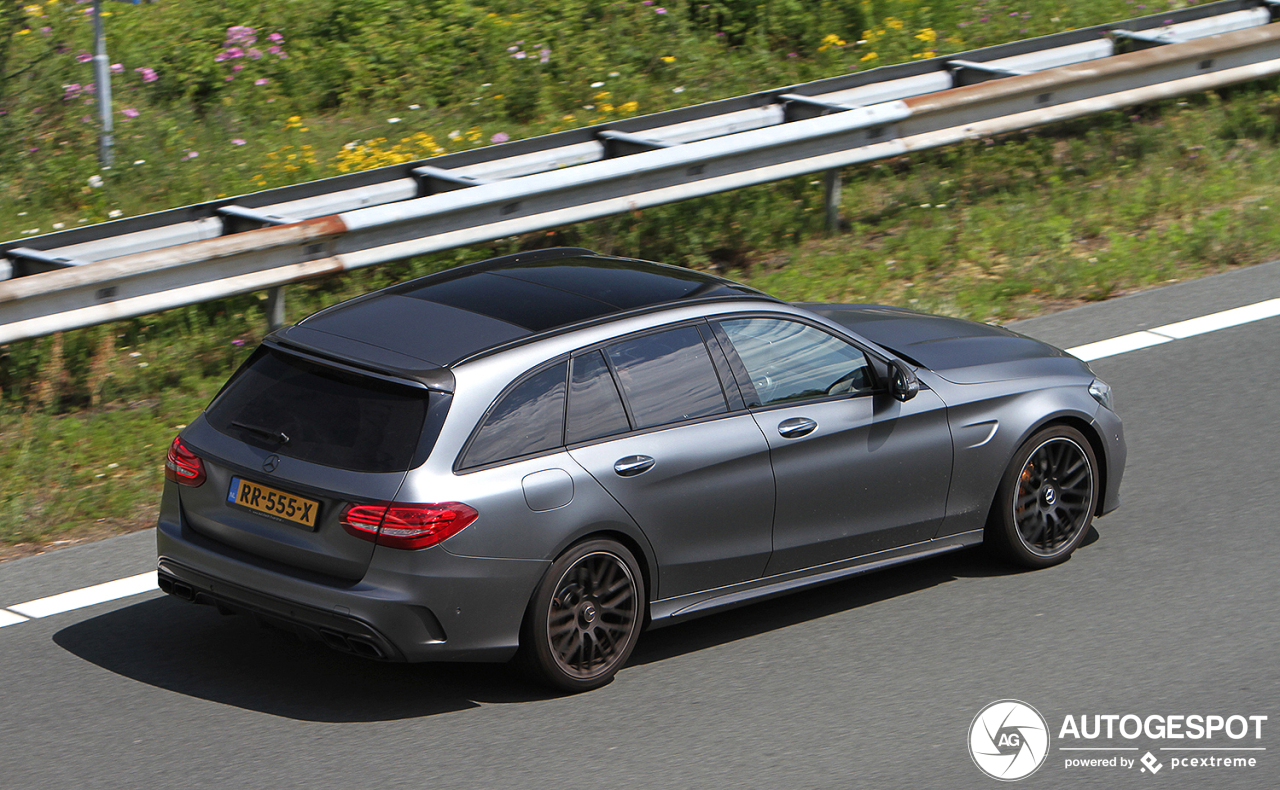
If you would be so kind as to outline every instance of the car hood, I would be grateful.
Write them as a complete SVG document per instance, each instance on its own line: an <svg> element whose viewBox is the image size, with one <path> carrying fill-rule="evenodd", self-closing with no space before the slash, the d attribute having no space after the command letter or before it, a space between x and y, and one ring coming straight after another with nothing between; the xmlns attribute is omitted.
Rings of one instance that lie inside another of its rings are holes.
<svg viewBox="0 0 1280 790"><path fill-rule="evenodd" d="M931 370L952 383L968 384L1028 377L1060 375L1091 375L1083 362L1058 348L1004 328L960 319L933 315L896 307L871 305L801 304L804 308L837 323L909 361Z"/></svg>

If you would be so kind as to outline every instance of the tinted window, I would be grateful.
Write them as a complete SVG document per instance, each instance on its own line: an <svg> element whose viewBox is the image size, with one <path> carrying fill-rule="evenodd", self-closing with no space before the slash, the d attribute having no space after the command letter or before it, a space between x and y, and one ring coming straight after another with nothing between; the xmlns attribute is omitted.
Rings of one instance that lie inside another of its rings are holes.
<svg viewBox="0 0 1280 790"><path fill-rule="evenodd" d="M562 445L564 417L567 363L563 362L531 375L505 394L491 411L472 441L463 463L464 467L478 466L555 448Z"/></svg>
<svg viewBox="0 0 1280 790"><path fill-rule="evenodd" d="M634 339L609 347L607 353L614 367L630 408L637 428L650 427L725 412L727 408L722 389L699 331L693 327L684 327Z"/></svg>
<svg viewBox="0 0 1280 790"><path fill-rule="evenodd" d="M721 324L746 368L761 405L872 391L874 384L865 355L856 347L823 331L797 322L762 318L727 320Z"/></svg>
<svg viewBox="0 0 1280 790"><path fill-rule="evenodd" d="M361 472L403 471L409 469L421 434L429 397L427 391L324 367L266 348L255 354L206 412L210 424L223 433L282 455L313 463Z"/></svg>
<svg viewBox="0 0 1280 790"><path fill-rule="evenodd" d="M629 431L630 426L619 393L601 352L594 351L574 359L571 379L565 441L569 445Z"/></svg>

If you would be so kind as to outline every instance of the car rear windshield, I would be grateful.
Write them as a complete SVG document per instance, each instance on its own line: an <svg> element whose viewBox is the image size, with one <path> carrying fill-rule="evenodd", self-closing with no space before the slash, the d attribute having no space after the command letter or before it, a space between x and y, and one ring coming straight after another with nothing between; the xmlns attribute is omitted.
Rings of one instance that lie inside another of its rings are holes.
<svg viewBox="0 0 1280 790"><path fill-rule="evenodd" d="M212 426L222 433L282 455L317 464L360 472L396 472L411 469L427 412L429 391L327 367L263 347L251 358L209 407L206 416Z"/></svg>

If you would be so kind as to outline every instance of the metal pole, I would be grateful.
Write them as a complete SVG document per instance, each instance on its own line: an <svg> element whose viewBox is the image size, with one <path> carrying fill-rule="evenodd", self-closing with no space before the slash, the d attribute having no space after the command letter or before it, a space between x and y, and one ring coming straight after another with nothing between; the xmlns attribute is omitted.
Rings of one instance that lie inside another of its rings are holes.
<svg viewBox="0 0 1280 790"><path fill-rule="evenodd" d="M92 12L94 18L95 50L94 61L96 80L96 92L102 124L99 149L99 161L102 168L111 168L113 161L113 129L111 79L102 14L102 0L94 0Z"/></svg>
<svg viewBox="0 0 1280 790"><path fill-rule="evenodd" d="M269 331L275 331L283 327L285 323L285 296L283 286L276 286L268 290L268 297L265 310L267 317Z"/></svg>
<svg viewBox="0 0 1280 790"><path fill-rule="evenodd" d="M841 171L836 168L825 171L824 188L825 222L825 229L828 234L835 234L839 229L839 212L842 195Z"/></svg>

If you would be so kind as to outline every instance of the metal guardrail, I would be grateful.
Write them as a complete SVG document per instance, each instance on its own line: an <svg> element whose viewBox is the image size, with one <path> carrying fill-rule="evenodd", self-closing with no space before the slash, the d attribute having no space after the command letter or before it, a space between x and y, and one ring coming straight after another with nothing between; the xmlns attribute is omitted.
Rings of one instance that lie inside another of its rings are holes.
<svg viewBox="0 0 1280 790"><path fill-rule="evenodd" d="M0 283L0 343L116 320L404 258L821 171L832 173L852 164L1280 74L1280 24L1271 24L1270 3L1225 2L898 66L552 135L6 243L0 249L14 276Z"/></svg>

